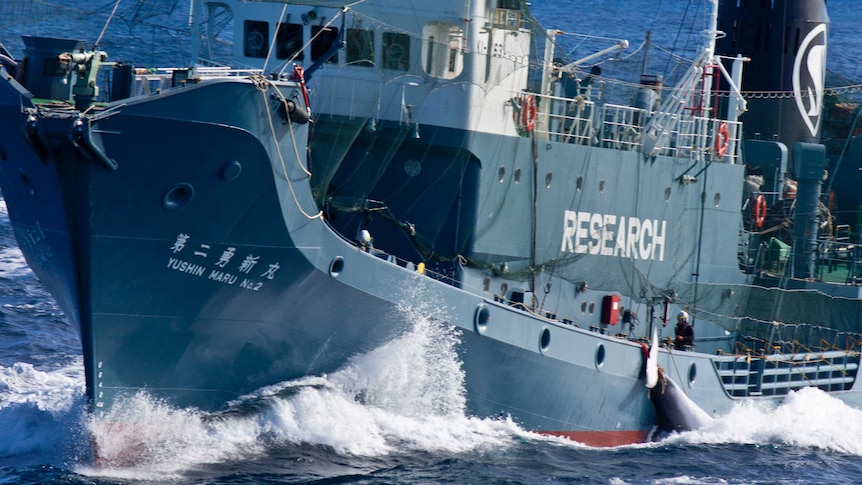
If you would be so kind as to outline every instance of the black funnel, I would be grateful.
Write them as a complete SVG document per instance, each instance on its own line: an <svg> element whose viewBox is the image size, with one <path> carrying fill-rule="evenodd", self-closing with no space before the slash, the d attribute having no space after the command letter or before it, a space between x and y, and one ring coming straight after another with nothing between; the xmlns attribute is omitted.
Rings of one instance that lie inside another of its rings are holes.
<svg viewBox="0 0 862 485"><path fill-rule="evenodd" d="M797 142L819 143L826 67L826 49L829 20L825 0L720 0L718 28L727 35L716 43L716 53L731 57L740 54L751 59L743 69L742 92L759 92L764 94L747 97L749 110L741 116L744 126L743 136L747 139L756 138L779 141L792 148Z"/></svg>

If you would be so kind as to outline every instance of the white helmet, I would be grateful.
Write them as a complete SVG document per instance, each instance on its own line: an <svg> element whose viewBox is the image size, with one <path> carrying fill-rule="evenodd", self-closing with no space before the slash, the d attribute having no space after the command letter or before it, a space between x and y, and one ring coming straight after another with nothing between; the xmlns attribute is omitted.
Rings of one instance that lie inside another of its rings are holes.
<svg viewBox="0 0 862 485"><path fill-rule="evenodd" d="M678 313L677 318L678 320L682 320L686 322L690 321L689 320L689 314L685 311L682 310Z"/></svg>

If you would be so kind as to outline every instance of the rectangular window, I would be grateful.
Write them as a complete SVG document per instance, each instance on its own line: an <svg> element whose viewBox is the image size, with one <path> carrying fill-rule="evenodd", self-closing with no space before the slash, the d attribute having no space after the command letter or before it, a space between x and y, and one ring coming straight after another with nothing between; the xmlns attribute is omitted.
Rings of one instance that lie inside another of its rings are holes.
<svg viewBox="0 0 862 485"><path fill-rule="evenodd" d="M269 30L269 24L264 21L256 21L246 20L244 23L244 55L248 57L262 58L266 58L268 54Z"/></svg>
<svg viewBox="0 0 862 485"><path fill-rule="evenodd" d="M374 32L370 30L356 29L348 29L346 39L346 63L354 65L369 66L374 66Z"/></svg>
<svg viewBox="0 0 862 485"><path fill-rule="evenodd" d="M316 61L328 52L331 47L338 41L339 35L339 29L332 27L325 28L322 26L312 26L311 31L312 38L311 53L311 57L312 61ZM337 55L333 55L327 62L337 62Z"/></svg>
<svg viewBox="0 0 862 485"><path fill-rule="evenodd" d="M410 62L410 38L407 34L388 32L383 32L383 58L382 62L384 69L408 71Z"/></svg>
<svg viewBox="0 0 862 485"><path fill-rule="evenodd" d="M304 54L301 50L304 44L303 39L303 24L281 23L279 26L276 38L276 57L279 59L288 59L293 58L297 60L304 60Z"/></svg>

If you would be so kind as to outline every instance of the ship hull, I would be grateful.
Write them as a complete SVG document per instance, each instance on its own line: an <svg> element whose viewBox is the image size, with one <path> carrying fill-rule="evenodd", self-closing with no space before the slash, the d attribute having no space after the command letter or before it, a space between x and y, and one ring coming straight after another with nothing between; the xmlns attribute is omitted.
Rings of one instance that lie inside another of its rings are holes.
<svg viewBox="0 0 862 485"><path fill-rule="evenodd" d="M255 102L246 100L244 113L190 111L196 96L241 97L247 82L193 88L161 106L140 102L93 123L101 151L118 165L116 170L84 156L63 135L72 129L76 119L39 119L39 137L57 146L43 162L27 143L13 145L0 176L12 224L28 262L79 330L85 359L88 396L95 411L104 411L121 398L142 391L177 406L217 412L230 402L265 385L336 370L358 354L372 350L411 328L408 307L443 301L454 310L435 317L462 330L458 353L464 370L468 413L483 416L509 416L528 429L573 437L596 444L617 444L644 440L654 420L641 377L642 349L634 342L619 347L612 338L537 318L525 318L524 312L478 297L356 248L334 233L316 214L300 163L284 134L285 164L269 151L266 130L248 131L248 119L254 118ZM608 373L598 372L592 353L583 363L570 361L586 347L621 348L621 354L602 365ZM576 334L585 339L564 352L563 361L548 356L563 344L541 344L542 333L551 330L571 338ZM5 131L20 130L20 101L8 90L2 106ZM492 317L481 331L475 325L476 312L487 307ZM242 267L240 258L249 255L258 263L250 268ZM298 198L290 197L290 180ZM200 121L221 117L220 123ZM223 264L226 253L236 256Z"/></svg>
<svg viewBox="0 0 862 485"><path fill-rule="evenodd" d="M477 113L513 108L511 93L489 93L459 82L445 83L408 105L408 84L360 90L367 108L377 95L402 101L377 121L347 112L355 106L339 97L323 99L313 129L289 107L307 105L307 93L301 83L258 77L192 80L161 92L117 101L87 113L37 102L15 80L0 79L0 129L3 133L0 180L12 224L27 261L78 330L82 342L88 399L96 414L107 410L139 391L176 406L216 413L263 386L336 371L412 329L416 314L456 332L467 414L484 417L508 417L526 429L603 446L644 441L659 421L645 381L645 329L668 321L652 311L690 305L699 311L697 353L661 348L656 362L690 400L712 415L723 413L741 399L777 401L792 390L814 384L856 405L862 404L855 383L859 353L839 351L816 354L770 355L771 334L752 355L735 355L739 315L751 315L752 275L740 270L738 257L742 164L719 160L707 142L645 156L632 133L642 125L603 127L600 140L515 128L510 115L484 117L498 130L443 114L417 122L412 106L471 100ZM345 71L323 70L319 86L341 95L354 92ZM352 239L362 228L374 234L373 247L361 247ZM647 325L617 321L620 303ZM858 312L858 298L845 304Z"/></svg>
<svg viewBox="0 0 862 485"><path fill-rule="evenodd" d="M266 85L246 80L223 80L196 84L110 106L95 117L39 111L15 84L4 80L0 109L0 130L26 134L6 144L0 180L13 226L27 260L81 334L88 397L95 412L106 410L125 396L142 391L177 406L217 412L255 389L293 379L336 371L358 355L379 347L412 328L411 311L459 330L458 356L463 370L467 413L485 417L509 417L527 429L603 446L644 441L658 421L644 381L645 347L621 335L589 328L595 312L570 322L480 290L485 273L457 262L447 265L448 276L423 273L409 251L396 255L362 250L348 238L353 225L342 221L329 225L319 211L306 168L306 127L280 112L279 96L298 100L302 89L292 82ZM492 157L481 148L511 144L516 157L533 152L532 140L425 127L426 138L458 149L441 149L440 159L454 158L463 162L450 172L426 170L420 186L443 180L487 184L482 177L497 178L499 171L486 169ZM659 365L709 414L725 412L736 400L728 393L727 380L708 353L659 351ZM548 144L561 152L554 160L584 159L583 166L609 175L642 164L638 154ZM489 202L452 190L447 198L463 212L438 207L433 220L477 211ZM658 173L688 162L658 156L632 184L645 183L662 192ZM650 260L656 277L667 279L691 265L691 256L679 267ZM582 258L586 273L599 277L607 260L591 254ZM687 202L666 218L698 219L698 205ZM859 395L850 379L839 395L858 405ZM606 274L604 290L622 280L613 269ZM422 151L420 142L412 142L398 156ZM744 275L727 280L742 292ZM732 182L711 182L718 193ZM684 197L691 203L702 196L695 191ZM591 212L609 212L598 201ZM464 242L480 247L482 242L465 236ZM87 136L75 137L83 122ZM640 207L649 218L654 207ZM730 175L740 170L726 165Z"/></svg>
<svg viewBox="0 0 862 485"><path fill-rule="evenodd" d="M26 258L79 331L84 350L88 395L95 409L101 409L123 395L145 390L174 404L214 410L245 393L275 382L335 370L350 355L372 349L393 337L396 326L370 326L352 317L361 309L381 314L388 305L355 291L328 292L330 276L315 270L286 230L276 183L280 169L270 158L260 138L245 130L256 114L258 92L246 81L193 88L162 103L141 103L93 124L102 151L119 165L115 170L88 159L67 140L76 118L39 120L40 138L58 146L43 163L24 142L21 152L12 152L2 172L2 185L12 224ZM198 96L234 97L243 110L230 106L194 109ZM297 157L282 119L277 122L291 168L297 167ZM20 121L19 101L10 97L3 120ZM199 121L218 117L222 123ZM8 132L22 131L7 125ZM301 140L304 131L292 135Z"/></svg>

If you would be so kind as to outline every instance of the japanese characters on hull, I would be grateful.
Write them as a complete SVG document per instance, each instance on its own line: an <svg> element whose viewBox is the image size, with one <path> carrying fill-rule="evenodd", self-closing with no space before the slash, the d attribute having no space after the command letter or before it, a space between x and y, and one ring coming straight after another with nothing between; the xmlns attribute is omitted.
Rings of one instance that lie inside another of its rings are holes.
<svg viewBox="0 0 862 485"><path fill-rule="evenodd" d="M221 250L205 243L194 244L190 235L181 232L169 250L178 257L168 257L167 268L198 277L205 277L210 280L229 285L233 285L240 281L237 287L258 291L262 288L266 280L273 280L277 272L281 267L278 261L272 262L261 261L261 256L249 253L243 254L238 253L236 247L228 246ZM267 265L263 273L258 272L263 268L263 264ZM234 260L238 255L242 260Z"/></svg>

